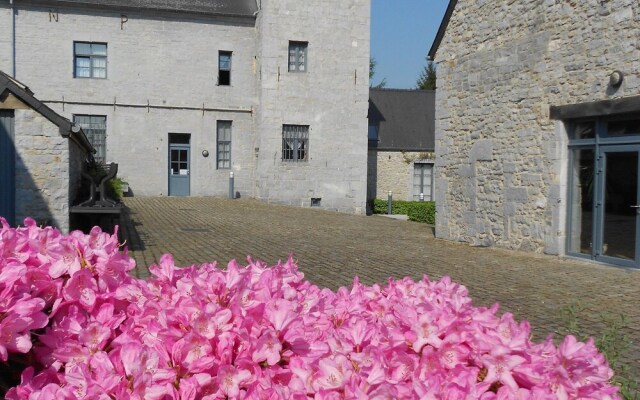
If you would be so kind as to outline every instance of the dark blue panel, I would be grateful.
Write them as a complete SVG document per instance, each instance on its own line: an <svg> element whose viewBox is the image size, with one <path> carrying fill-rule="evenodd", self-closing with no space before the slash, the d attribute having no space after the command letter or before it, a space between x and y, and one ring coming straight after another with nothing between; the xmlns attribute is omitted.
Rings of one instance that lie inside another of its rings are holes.
<svg viewBox="0 0 640 400"><path fill-rule="evenodd" d="M14 110L0 110L0 215L6 218L11 225L15 225L15 159L16 155L14 143Z"/></svg>

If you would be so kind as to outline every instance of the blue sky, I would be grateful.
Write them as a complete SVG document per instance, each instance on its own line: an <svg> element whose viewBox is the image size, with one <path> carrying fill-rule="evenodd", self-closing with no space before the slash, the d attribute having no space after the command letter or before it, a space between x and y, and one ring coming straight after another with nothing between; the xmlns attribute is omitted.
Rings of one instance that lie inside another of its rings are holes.
<svg viewBox="0 0 640 400"><path fill-rule="evenodd" d="M386 78L387 88L400 88L404 89L415 88L416 82L426 62L425 57L432 44L449 1L445 0L371 0L371 55L377 62L373 83L378 84L382 78Z"/></svg>

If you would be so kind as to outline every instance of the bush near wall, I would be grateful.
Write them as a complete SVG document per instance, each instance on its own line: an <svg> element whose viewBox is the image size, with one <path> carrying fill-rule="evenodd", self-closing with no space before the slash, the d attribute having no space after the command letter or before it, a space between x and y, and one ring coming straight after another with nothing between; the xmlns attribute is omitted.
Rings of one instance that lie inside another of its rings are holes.
<svg viewBox="0 0 640 400"><path fill-rule="evenodd" d="M392 200L392 214L397 214L408 215L409 220L419 222L430 224L435 224L435 202L431 201L412 201ZM378 199L374 199L373 212L375 214L387 214L387 200Z"/></svg>
<svg viewBox="0 0 640 400"><path fill-rule="evenodd" d="M542 343L532 343L529 322L517 322L509 312L498 314L499 306L475 308L466 288L445 277L439 280L389 279L386 285L363 285L355 277L351 289L343 287L334 292L307 282L292 259L272 266L248 258L246 267L233 260L223 270L214 263L178 268L168 253L148 269L153 276L147 280L134 279L129 273L136 265L119 244L116 234L108 235L96 227L87 236L77 230L66 236L51 227L41 228L28 218L24 227L12 228L0 216L0 396L8 400L207 400L228 399L249 400L425 399L540 400L561 399L620 400L617 387L610 384L613 372L590 338L584 343L569 335L554 346L551 335Z"/></svg>

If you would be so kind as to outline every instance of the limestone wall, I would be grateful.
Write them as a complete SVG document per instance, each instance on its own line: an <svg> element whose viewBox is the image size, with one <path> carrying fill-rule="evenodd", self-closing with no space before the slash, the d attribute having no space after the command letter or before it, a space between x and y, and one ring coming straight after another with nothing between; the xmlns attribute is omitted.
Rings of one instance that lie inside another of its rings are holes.
<svg viewBox="0 0 640 400"><path fill-rule="evenodd" d="M570 104L636 95L640 92L640 4L634 0L586 1L526 0L516 2L504 0L483 1L459 0L437 54L438 84L436 99L436 199L437 209L436 232L438 237L469 242L478 245L493 245L530 251L558 254L564 251L566 199L567 140L563 123L549 120L549 106ZM625 75L622 87L615 89L608 85L609 75L615 70L622 70Z"/></svg>
<svg viewBox="0 0 640 400"><path fill-rule="evenodd" d="M409 201L414 200L413 195L413 184L414 162L433 162L433 153L425 152L380 151L377 154L377 189L376 198L387 200L388 195L388 191L392 190L393 200L405 200Z"/></svg>
<svg viewBox="0 0 640 400"><path fill-rule="evenodd" d="M257 127L259 134L256 180L257 197L265 200L301 206L309 206L311 198L322 198L321 206L328 209L359 213L365 213L367 165L367 132L370 0L300 2L299 0L264 0L257 24L259 45L259 76L260 106L257 111ZM282 160L282 124L309 125L309 159L305 162L287 162ZM288 72L288 41L307 41L307 72Z"/></svg>
<svg viewBox="0 0 640 400"><path fill-rule="evenodd" d="M29 86L40 100L70 120L74 114L106 115L107 161L119 163L119 176L128 181L134 195L166 195L168 191L168 135L174 132L191 134L191 195L227 195L229 170L216 170L216 120L233 120L231 149L236 188L244 196L300 206L309 206L312 198L322 198L322 208L359 213L365 210L367 164L367 130L370 0L300 2L296 0L261 0L256 22L248 18L215 17L184 13L157 13L108 7L94 8L69 5L53 8L22 2L16 2L16 78ZM74 41L107 43L107 79L74 78ZM302 163L282 162L282 124L309 125L309 161ZM287 73L289 41L308 41L308 71L304 73ZM217 86L218 51L232 51L231 86ZM10 29L0 29L0 50L10 50ZM11 21L8 3L0 3L0 27ZM8 70L12 63L5 57L0 57L0 68ZM210 153L208 158L201 156L204 149ZM121 13L126 14L127 21L122 23Z"/></svg>
<svg viewBox="0 0 640 400"><path fill-rule="evenodd" d="M70 191L69 180L70 174L69 151L70 141L60 135L58 127L38 113L30 109L15 109L15 116L16 180L16 197L15 201L16 209L16 223L21 224L25 217L32 217L40 224L55 226L65 232L69 231L69 203Z"/></svg>
<svg viewBox="0 0 640 400"><path fill-rule="evenodd" d="M128 182L135 195L168 195L168 140L170 132L191 134L191 195L228 195L229 170L216 170L216 120L232 121L231 159L236 189L243 196L252 197L254 190L255 131L253 111L256 107L255 28L252 23L197 15L125 11L128 21L121 26L121 10L62 7L52 8L19 3L16 18L16 40L17 44L16 77L30 87L38 98L61 115L71 120L75 114L106 116L106 161L119 163L118 176ZM74 78L74 41L100 42L107 43L107 79L88 79ZM220 50L232 52L231 86L217 86L218 54ZM9 31L0 28L0 49L4 48ZM8 7L0 5L0 22L9 19ZM208 157L201 156L204 149L210 153Z"/></svg>

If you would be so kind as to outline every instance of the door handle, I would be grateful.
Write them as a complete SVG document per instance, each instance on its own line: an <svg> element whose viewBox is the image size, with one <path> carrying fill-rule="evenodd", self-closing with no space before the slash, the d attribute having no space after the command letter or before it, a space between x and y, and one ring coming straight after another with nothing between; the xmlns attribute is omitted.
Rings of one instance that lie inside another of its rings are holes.
<svg viewBox="0 0 640 400"><path fill-rule="evenodd" d="M640 208L640 205L631 205L630 208Z"/></svg>

